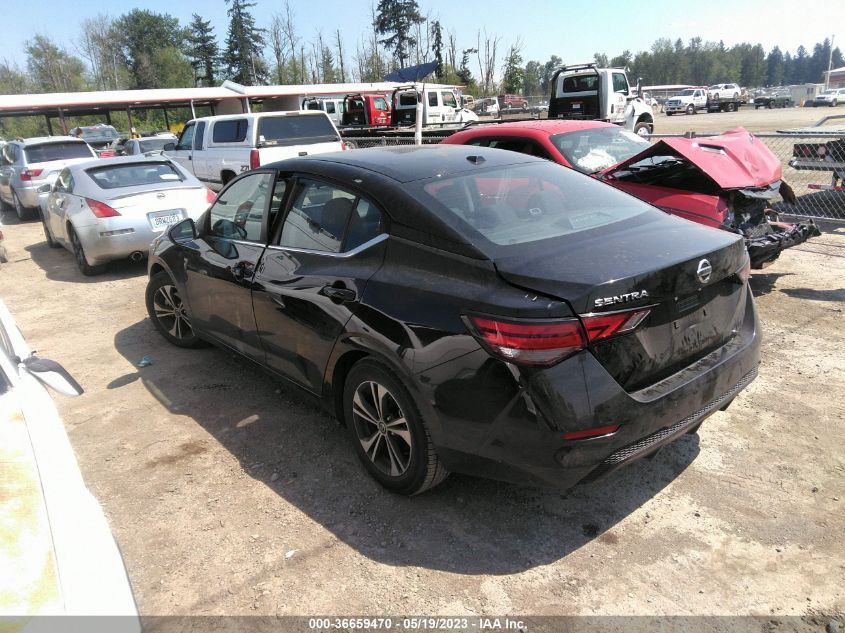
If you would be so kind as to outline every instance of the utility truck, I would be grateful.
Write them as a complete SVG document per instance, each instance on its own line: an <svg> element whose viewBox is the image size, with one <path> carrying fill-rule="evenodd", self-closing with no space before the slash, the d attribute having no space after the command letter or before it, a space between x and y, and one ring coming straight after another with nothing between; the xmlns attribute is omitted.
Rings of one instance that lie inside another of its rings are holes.
<svg viewBox="0 0 845 633"><path fill-rule="evenodd" d="M620 125L641 136L648 136L654 131L654 120L652 108L642 99L639 81L635 89L629 84L625 68L600 68L595 64L579 64L560 67L552 77L548 119L571 119L604 121Z"/></svg>

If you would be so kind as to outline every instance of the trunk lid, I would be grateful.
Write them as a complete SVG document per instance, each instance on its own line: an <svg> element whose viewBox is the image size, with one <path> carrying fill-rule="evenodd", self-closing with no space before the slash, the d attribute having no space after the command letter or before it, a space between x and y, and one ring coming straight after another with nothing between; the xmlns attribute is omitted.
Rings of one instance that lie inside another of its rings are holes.
<svg viewBox="0 0 845 633"><path fill-rule="evenodd" d="M745 312L745 286L736 275L747 259L743 241L739 236L715 229L710 229L670 216L661 216L654 221L627 228L609 237L605 234L587 235L576 241L561 241L560 248L539 252L535 255L496 259L495 264L500 275L511 284L568 301L577 314L593 314L651 306L651 313L635 332L592 345L591 352L626 390L635 390L662 379L726 343L738 330ZM704 259L710 267L709 277L698 273L705 267Z"/></svg>
<svg viewBox="0 0 845 633"><path fill-rule="evenodd" d="M123 191L114 197L101 200L127 218L141 218L145 216L151 228L156 231L163 230L169 226L189 217L196 220L208 207L206 187L167 187L153 190L148 189L131 192Z"/></svg>

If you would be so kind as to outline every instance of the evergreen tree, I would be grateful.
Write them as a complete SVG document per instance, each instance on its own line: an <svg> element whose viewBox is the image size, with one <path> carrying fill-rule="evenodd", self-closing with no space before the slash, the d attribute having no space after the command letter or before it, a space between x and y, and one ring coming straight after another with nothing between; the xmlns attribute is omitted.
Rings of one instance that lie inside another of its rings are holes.
<svg viewBox="0 0 845 633"><path fill-rule="evenodd" d="M185 31L180 27L178 19L166 14L158 14L148 10L134 9L115 20L113 32L119 38L118 43L130 74L130 83L132 88L157 88L161 74L167 70L157 67L153 61L154 53L157 49L170 47L184 49Z"/></svg>
<svg viewBox="0 0 845 633"><path fill-rule="evenodd" d="M387 36L379 42L392 50L401 68L405 68L405 61L409 56L409 50L418 42L412 34L412 28L425 20L419 12L419 7L416 0L379 0L374 26L379 35Z"/></svg>
<svg viewBox="0 0 845 633"><path fill-rule="evenodd" d="M770 52L767 57L767 78L766 83L770 86L779 86L783 84L784 76L784 58L778 46L775 46Z"/></svg>
<svg viewBox="0 0 845 633"><path fill-rule="evenodd" d="M432 46L436 63L435 74L436 78L440 81L444 75L443 62L443 49L442 28L439 20L434 20L431 25L431 30Z"/></svg>
<svg viewBox="0 0 845 633"><path fill-rule="evenodd" d="M522 42L519 39L515 44L510 47L505 57L503 69L502 90L505 93L518 93L523 87L524 76L523 59L521 53Z"/></svg>
<svg viewBox="0 0 845 633"><path fill-rule="evenodd" d="M264 36L265 30L257 27L254 18L249 10L256 3L245 0L225 0L230 5L228 12L230 21L223 61L226 65L230 79L244 85L256 85L267 82L267 67L262 55L265 44Z"/></svg>
<svg viewBox="0 0 845 633"><path fill-rule="evenodd" d="M460 66L457 72L458 77L464 85L469 85L473 80L472 72L469 67L469 56L478 52L477 48L471 48L462 50L462 57Z"/></svg>
<svg viewBox="0 0 845 633"><path fill-rule="evenodd" d="M213 86L217 83L215 75L219 63L220 53L210 20L203 20L199 14L193 14L189 27L187 55L193 68L197 83L204 86Z"/></svg>

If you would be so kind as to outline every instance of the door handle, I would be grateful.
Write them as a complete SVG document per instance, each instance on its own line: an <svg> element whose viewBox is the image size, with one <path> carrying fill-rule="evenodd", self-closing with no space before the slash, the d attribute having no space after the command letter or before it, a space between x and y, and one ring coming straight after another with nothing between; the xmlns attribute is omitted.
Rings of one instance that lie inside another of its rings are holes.
<svg viewBox="0 0 845 633"><path fill-rule="evenodd" d="M343 302L348 302L355 301L357 297L356 293L354 290L343 287L329 286L324 286L320 291L320 293L334 301Z"/></svg>

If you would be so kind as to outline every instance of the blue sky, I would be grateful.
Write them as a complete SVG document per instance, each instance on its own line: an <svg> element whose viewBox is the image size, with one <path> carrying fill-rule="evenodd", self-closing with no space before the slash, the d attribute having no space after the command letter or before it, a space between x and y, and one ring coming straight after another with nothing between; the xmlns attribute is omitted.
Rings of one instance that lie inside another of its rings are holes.
<svg viewBox="0 0 845 633"><path fill-rule="evenodd" d="M657 37L684 38L699 36L706 40L724 40L727 46L743 41L760 42L767 51L776 44L793 53L800 43L808 47L835 34L835 44L845 51L844 0L768 0L700 0L693 2L678 0L603 0L591 4L558 0L418 0L422 11L455 32L459 49L474 46L478 28L502 37L499 59L518 36L523 40L523 58L545 61L554 53L569 63L589 61L597 50L613 56L628 48L631 52L647 49ZM13 0L6 2L0 58L23 65L25 40L39 32L73 52L81 21L102 12L114 18L136 7L173 15L186 24L194 11L211 20L221 45L225 38L227 21L225 0L206 0L197 2L102 0L39 0L35 3ZM308 42L321 30L325 39L340 27L346 49L351 54L362 34L369 29L369 8L377 0L291 0L299 35ZM272 14L282 10L284 0L257 0L253 11L259 26L268 25Z"/></svg>

